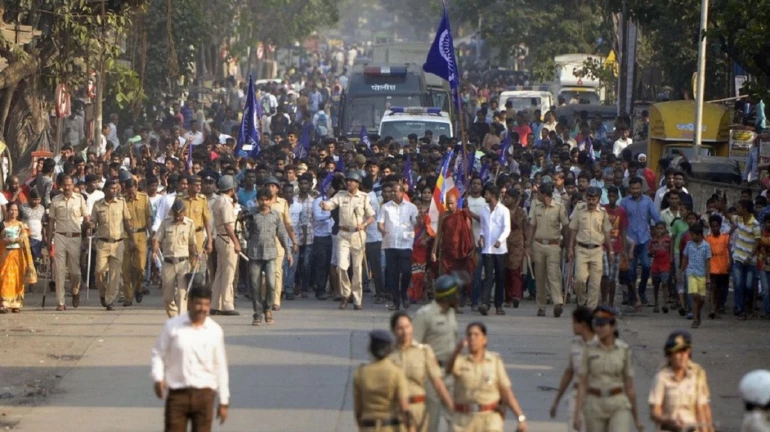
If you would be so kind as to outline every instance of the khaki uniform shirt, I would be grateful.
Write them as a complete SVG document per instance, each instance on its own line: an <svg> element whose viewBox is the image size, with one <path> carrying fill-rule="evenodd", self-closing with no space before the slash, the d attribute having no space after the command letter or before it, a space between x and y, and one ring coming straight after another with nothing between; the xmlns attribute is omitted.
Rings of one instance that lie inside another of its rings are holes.
<svg viewBox="0 0 770 432"><path fill-rule="evenodd" d="M234 224L236 220L234 209L234 204L230 196L225 195L221 195L217 201L212 206L212 214L217 235L222 236L226 236L227 233L225 229L225 225L230 224Z"/></svg>
<svg viewBox="0 0 770 432"><path fill-rule="evenodd" d="M219 196L218 194L214 194L209 198L207 198L207 205L209 209L209 212L213 220L213 211L214 203L218 200ZM211 231L211 236L214 237L216 236L216 230L213 223L212 222Z"/></svg>
<svg viewBox="0 0 770 432"><path fill-rule="evenodd" d="M271 210L278 212L281 216L282 221L284 222L285 226L291 226L291 220L288 203L286 200L280 197L276 197L275 201L271 205Z"/></svg>
<svg viewBox="0 0 770 432"><path fill-rule="evenodd" d="M116 197L110 201L103 199L95 203L92 212L91 219L97 224L96 233L96 237L100 239L117 240L128 237L125 231L124 221L131 220L131 216L129 212L128 207L124 199L120 197Z"/></svg>
<svg viewBox="0 0 770 432"><path fill-rule="evenodd" d="M208 206L208 202L205 196L201 194L198 194L193 198L187 194L181 198L186 207L186 213L189 217L194 222L197 232L203 231L205 226L209 225L211 222L212 216Z"/></svg>
<svg viewBox="0 0 770 432"><path fill-rule="evenodd" d="M156 235L157 240L164 258L181 258L190 256L191 250L194 256L198 254L195 236L195 227L192 219L185 217L182 222L176 222L173 217L166 217L163 221Z"/></svg>
<svg viewBox="0 0 770 432"><path fill-rule="evenodd" d="M631 359L631 351L629 346L618 338L612 347L606 348L597 340L588 343L585 349L578 376L587 376L586 398L584 409L585 416L595 415L605 419L618 410L631 409L631 404L625 391L613 396L596 397L588 393L589 388L605 392L619 388L624 389L625 378L632 378L634 374Z"/></svg>
<svg viewBox="0 0 770 432"><path fill-rule="evenodd" d="M55 232L68 234L81 232L81 222L83 217L88 215L88 211L85 198L80 194L73 193L68 199L62 194L56 196L52 199L49 211L51 217L55 223Z"/></svg>
<svg viewBox="0 0 770 432"><path fill-rule="evenodd" d="M666 366L657 372L650 390L648 401L650 405L661 405L663 416L679 419L687 426L693 426L697 425L696 410L699 406L710 404L710 394L704 369L691 361L681 382L677 380L672 369Z"/></svg>
<svg viewBox="0 0 770 432"><path fill-rule="evenodd" d="M394 364L388 357L384 359L360 366L354 373L353 382L354 404L356 411L361 411L361 420L385 420L397 418L400 410L400 400L408 398L408 386L406 376L403 370Z"/></svg>
<svg viewBox="0 0 770 432"><path fill-rule="evenodd" d="M457 344L458 326L454 308L449 308L446 313L442 313L439 305L435 300L430 303L421 307L417 312L414 318L413 326L414 330L413 337L415 342L426 344L430 346L441 365L444 366L451 356Z"/></svg>
<svg viewBox="0 0 770 432"><path fill-rule="evenodd" d="M356 226L375 216L375 212L372 206L368 194L359 190L355 195L351 195L348 191L340 191L326 203L331 205L330 211L339 207L339 224L340 228L349 229L355 229Z"/></svg>
<svg viewBox="0 0 770 432"><path fill-rule="evenodd" d="M151 224L152 212L152 207L147 194L141 192L137 192L134 199L130 199L126 196L122 197L126 202L134 230L134 232L143 232L149 228L148 223L149 219Z"/></svg>
<svg viewBox="0 0 770 432"><path fill-rule="evenodd" d="M568 361L569 365L568 368L573 371L574 377L573 379L575 382L580 374L584 351L588 343L596 342L598 339L595 334L593 338L590 342L585 342L582 336L575 336L572 341L570 349L570 353Z"/></svg>
<svg viewBox="0 0 770 432"><path fill-rule="evenodd" d="M396 365L404 370L408 383L409 397L425 395L425 388L427 379L433 379L441 376L441 371L432 349L427 345L414 342L404 350L396 349L391 353L390 358Z"/></svg>
<svg viewBox="0 0 770 432"><path fill-rule="evenodd" d="M570 222L567 215L565 206L559 204L552 200L548 207L539 201L536 201L531 207L529 215L529 224L536 224L534 240L547 240L551 241L560 239L563 227L568 226Z"/></svg>
<svg viewBox="0 0 770 432"><path fill-rule="evenodd" d="M483 360L475 363L469 354L461 354L456 358L452 372L455 380L453 401L458 404L471 404L488 405L500 402L500 387L511 387L511 382L501 358L496 352L486 351Z"/></svg>
<svg viewBox="0 0 770 432"><path fill-rule="evenodd" d="M569 225L570 229L577 232L576 239L577 243L600 246L605 242L605 234L609 236L612 227L609 221L606 211L603 207L599 206L593 211L589 210L586 205L576 208Z"/></svg>

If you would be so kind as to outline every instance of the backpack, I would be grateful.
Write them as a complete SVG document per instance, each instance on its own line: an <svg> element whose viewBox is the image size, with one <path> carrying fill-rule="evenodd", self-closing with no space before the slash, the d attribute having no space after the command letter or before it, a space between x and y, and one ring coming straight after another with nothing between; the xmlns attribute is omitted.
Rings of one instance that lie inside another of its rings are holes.
<svg viewBox="0 0 770 432"><path fill-rule="evenodd" d="M316 128L316 135L323 137L327 136L328 132L328 126L327 124L328 120L324 111L320 111Z"/></svg>

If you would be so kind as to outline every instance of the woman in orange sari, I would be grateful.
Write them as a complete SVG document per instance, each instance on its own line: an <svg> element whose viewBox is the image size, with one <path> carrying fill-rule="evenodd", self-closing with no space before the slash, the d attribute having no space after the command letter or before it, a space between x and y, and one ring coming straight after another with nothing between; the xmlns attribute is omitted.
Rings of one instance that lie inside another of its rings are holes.
<svg viewBox="0 0 770 432"><path fill-rule="evenodd" d="M7 205L6 212L7 217L4 223L4 228L0 234L0 248L0 313L5 313L9 310L14 313L19 313L23 305L27 270L34 271L34 264L32 259L29 241L29 228L19 220L20 214L18 202L12 202Z"/></svg>

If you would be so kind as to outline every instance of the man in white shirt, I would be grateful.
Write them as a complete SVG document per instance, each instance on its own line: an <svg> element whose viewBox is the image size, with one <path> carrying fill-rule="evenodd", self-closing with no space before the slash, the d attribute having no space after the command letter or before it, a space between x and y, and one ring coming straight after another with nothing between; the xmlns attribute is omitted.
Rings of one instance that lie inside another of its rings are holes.
<svg viewBox="0 0 770 432"><path fill-rule="evenodd" d="M197 120L190 120L190 130L186 133L184 137L186 141L190 143L191 145L196 146L202 144L204 140L204 135L199 129L199 125Z"/></svg>
<svg viewBox="0 0 770 432"><path fill-rule="evenodd" d="M165 430L170 431L187 430L188 421L192 423L192 430L201 431L210 431L213 419L213 411L215 396L219 395L219 406L217 410L217 417L222 425L227 420L230 395L228 370L223 331L221 327L208 316L211 304L211 290L199 284L191 289L188 294L188 312L172 318L167 321L152 351L151 360L151 376L154 382L154 392L160 400L166 395L165 416Z"/></svg>
<svg viewBox="0 0 770 432"><path fill-rule="evenodd" d="M393 199L383 205L377 220L379 230L383 236L382 246L385 251L387 273L386 284L391 292L393 303L389 309L393 311L400 310L402 301L405 309L409 307L407 292L412 277L412 250L415 236L414 229L418 222L418 211L416 206L410 202L404 201L405 185L399 183L394 186Z"/></svg>
<svg viewBox="0 0 770 432"><path fill-rule="evenodd" d="M631 144L631 140L629 137L630 132L628 128L625 127L620 130L622 136L617 140L616 140L613 146L613 153L616 157L620 157L621 152L627 147Z"/></svg>
<svg viewBox="0 0 770 432"><path fill-rule="evenodd" d="M487 315L490 308L492 286L495 285L494 301L497 315L504 315L503 305L505 284L505 260L507 256L507 238L511 231L510 213L507 207L499 203L500 190L493 184L487 184L484 188L484 197L487 203L480 215L480 233L478 245L481 249L483 267L485 276L483 286L482 300L477 310L483 315Z"/></svg>
<svg viewBox="0 0 770 432"><path fill-rule="evenodd" d="M162 222L168 215L177 195L183 196L186 192L188 184L186 177L179 177L171 174L168 179L168 193L160 199L155 217L153 222L152 229L153 233L159 229Z"/></svg>
<svg viewBox="0 0 770 432"><path fill-rule="evenodd" d="M479 216L482 210L487 206L486 201L482 195L483 184L480 177L474 176L471 181L470 188L470 194L466 199L467 205L472 217L472 231L474 244L478 245L480 233L480 229ZM481 277L482 269L482 265L477 265L474 273L472 290L471 295L471 299L472 309L474 310L478 303L481 291L482 283ZM476 263L481 263L481 249L477 247ZM466 306L461 303L461 307Z"/></svg>

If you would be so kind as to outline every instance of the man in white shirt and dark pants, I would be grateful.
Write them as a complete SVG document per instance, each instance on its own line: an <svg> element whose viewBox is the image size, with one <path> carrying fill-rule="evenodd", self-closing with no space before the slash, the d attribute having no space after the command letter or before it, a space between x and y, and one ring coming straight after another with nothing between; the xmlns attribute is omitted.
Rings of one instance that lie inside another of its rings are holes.
<svg viewBox="0 0 770 432"><path fill-rule="evenodd" d="M506 240L511 231L510 213L507 207L499 203L500 190L494 184L487 184L484 188L484 198L489 206L483 208L480 214L480 235L478 245L481 249L482 260L485 277L483 283L483 287L481 303L478 307L478 311L483 315L487 315L490 308L492 286L495 285L494 300L497 315L504 315L503 305L505 284L505 261L508 252Z"/></svg>
<svg viewBox="0 0 770 432"><path fill-rule="evenodd" d="M151 372L156 396L161 399L166 395L164 431L169 432L183 432L187 430L188 421L192 423L192 430L200 432L210 432L213 419L214 396L219 395L219 404L217 414L221 425L227 419L230 394L229 387L229 376L222 328L209 317L212 291L201 284L195 284L188 294L188 313L184 313L168 320L152 351Z"/></svg>
<svg viewBox="0 0 770 432"><path fill-rule="evenodd" d="M409 307L407 292L412 277L412 250L415 236L414 230L418 220L418 211L416 206L410 202L404 201L404 197L406 186L398 182L394 187L393 199L382 206L377 221L379 230L383 236L382 246L385 252L387 274L386 283L391 292L393 304L388 308L394 311L399 310L402 303L405 309Z"/></svg>

